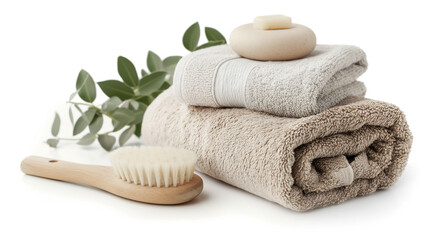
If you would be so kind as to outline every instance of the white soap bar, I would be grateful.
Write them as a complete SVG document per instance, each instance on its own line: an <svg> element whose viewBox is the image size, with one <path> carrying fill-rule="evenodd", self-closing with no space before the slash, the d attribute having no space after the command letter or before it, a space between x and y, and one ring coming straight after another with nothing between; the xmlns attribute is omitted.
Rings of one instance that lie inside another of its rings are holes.
<svg viewBox="0 0 428 240"><path fill-rule="evenodd" d="M282 15L269 15L265 16L259 16L255 18L254 17L253 26L256 29L263 30L267 30L284 29L291 28L292 21L290 17Z"/></svg>

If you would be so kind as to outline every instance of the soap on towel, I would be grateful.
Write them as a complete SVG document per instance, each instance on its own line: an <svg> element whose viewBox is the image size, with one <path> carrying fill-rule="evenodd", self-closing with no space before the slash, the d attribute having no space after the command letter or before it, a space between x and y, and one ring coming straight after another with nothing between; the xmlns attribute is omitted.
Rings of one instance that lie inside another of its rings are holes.
<svg viewBox="0 0 428 240"><path fill-rule="evenodd" d="M232 50L229 45L222 45L196 51L182 58L176 66L173 82L175 94L180 101L189 105L213 107L241 107L287 117L303 117L319 113L337 104L348 96L364 96L366 89L363 83L355 80L366 71L367 65L365 53L359 48L354 46L334 45L317 45L314 51L305 58L289 61L258 61L242 58Z"/></svg>
<svg viewBox="0 0 428 240"><path fill-rule="evenodd" d="M339 203L351 198L368 194L391 186L401 174L406 165L412 141L412 137L403 114L395 105L373 100L352 97L342 101L340 106L334 107L319 114L304 118L285 118L245 109L231 108L219 109L188 106L178 101L171 90L167 90L154 100L145 113L142 128L142 136L147 145L168 145L185 148L196 152L198 156L196 169L213 177L294 210L303 211Z"/></svg>

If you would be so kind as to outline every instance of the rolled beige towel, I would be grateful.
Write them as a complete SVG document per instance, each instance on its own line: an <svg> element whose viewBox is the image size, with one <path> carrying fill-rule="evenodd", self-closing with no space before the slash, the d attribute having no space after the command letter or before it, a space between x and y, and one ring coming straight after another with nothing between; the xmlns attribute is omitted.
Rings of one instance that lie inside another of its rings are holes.
<svg viewBox="0 0 428 240"><path fill-rule="evenodd" d="M142 133L145 143L153 145L167 145L186 148L194 151L198 154L197 170L230 184L294 210L303 211L339 203L354 197L368 194L391 186L401 174L406 164L412 141L412 136L402 112L394 105L378 101L360 98L349 98L343 101L340 106L334 107L319 114L302 118L285 118L245 109L219 109L188 106L177 101L171 90L167 90L156 99L148 108L143 119Z"/></svg>

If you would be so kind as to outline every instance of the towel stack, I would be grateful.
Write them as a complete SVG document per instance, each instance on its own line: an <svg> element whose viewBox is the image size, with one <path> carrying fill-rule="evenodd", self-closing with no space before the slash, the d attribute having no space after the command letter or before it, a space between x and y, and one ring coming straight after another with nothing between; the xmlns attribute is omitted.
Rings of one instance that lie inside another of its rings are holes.
<svg viewBox="0 0 428 240"><path fill-rule="evenodd" d="M390 186L398 179L406 164L412 141L412 137L403 113L394 105L364 98L365 86L356 79L368 68L364 51L354 46L332 45L318 45L309 56L297 60L268 62L251 60L239 57L227 44L197 51L186 56L178 63L175 73L173 87L162 94L148 107L143 120L142 134L146 144L176 146L195 151L198 155L197 170L230 184L294 210L303 211L338 203L357 196L365 195Z"/></svg>

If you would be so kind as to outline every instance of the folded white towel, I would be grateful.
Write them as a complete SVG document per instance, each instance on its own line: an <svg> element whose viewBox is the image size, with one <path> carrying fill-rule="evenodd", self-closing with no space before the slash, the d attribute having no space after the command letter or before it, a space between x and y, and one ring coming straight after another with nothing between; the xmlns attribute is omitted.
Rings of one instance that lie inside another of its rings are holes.
<svg viewBox="0 0 428 240"><path fill-rule="evenodd" d="M368 69L365 53L359 48L354 46L334 45L318 45L310 55L304 58L290 61L258 61L242 58L238 55L227 45L222 45L196 51L182 58L176 67L173 85L176 97L181 101L189 105L215 107L241 107L287 117L303 117L319 113L337 104L348 96L364 96L366 90L364 84L355 80Z"/></svg>

